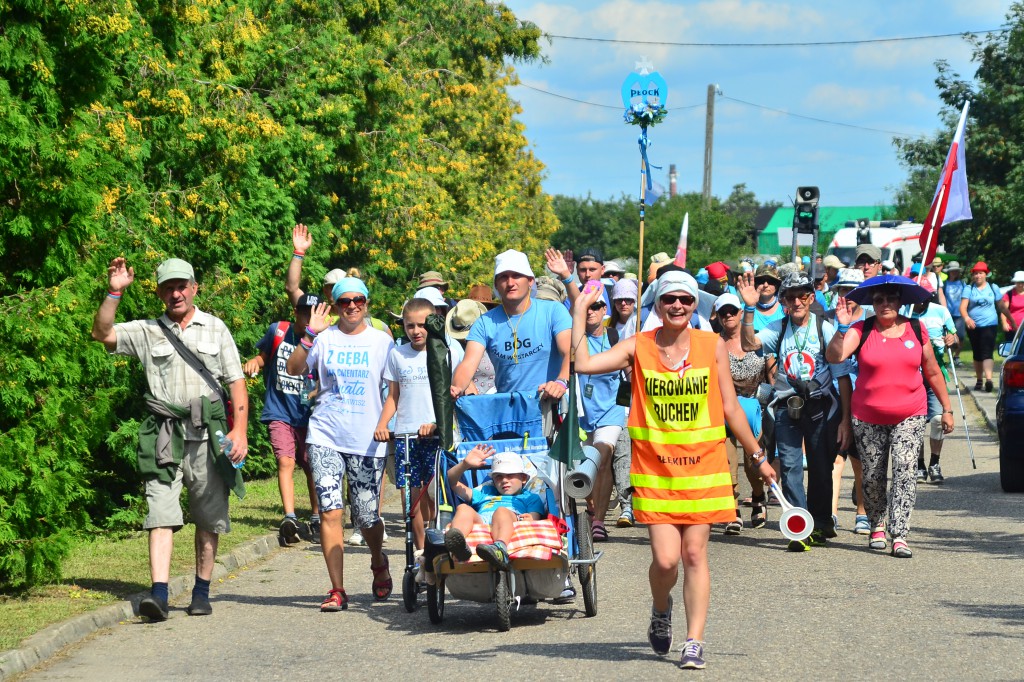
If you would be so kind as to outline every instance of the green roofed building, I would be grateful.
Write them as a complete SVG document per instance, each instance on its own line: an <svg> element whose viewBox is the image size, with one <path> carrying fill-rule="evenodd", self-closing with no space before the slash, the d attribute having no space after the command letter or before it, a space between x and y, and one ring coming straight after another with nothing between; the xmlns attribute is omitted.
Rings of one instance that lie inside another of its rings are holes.
<svg viewBox="0 0 1024 682"><path fill-rule="evenodd" d="M863 206L845 207L821 206L819 210L819 252L823 254L834 234L848 222L860 219L879 220L894 216L895 206ZM780 254L784 247L788 253L790 246L779 247L779 229L792 229L794 213L794 207L781 207L776 209L764 229L758 236L758 254Z"/></svg>

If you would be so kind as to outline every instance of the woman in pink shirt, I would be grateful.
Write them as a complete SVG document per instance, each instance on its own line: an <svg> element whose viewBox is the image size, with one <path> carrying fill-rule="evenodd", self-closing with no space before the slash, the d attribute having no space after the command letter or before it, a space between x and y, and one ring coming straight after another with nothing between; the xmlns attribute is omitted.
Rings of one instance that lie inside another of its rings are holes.
<svg viewBox="0 0 1024 682"><path fill-rule="evenodd" d="M842 362L857 353L859 372L852 400L852 421L855 440L863 468L864 503L872 531L869 542L871 549L886 549L886 527L892 540L892 556L909 559L913 554L907 545L910 516L916 500L916 460L923 441L926 422L927 400L923 382L927 381L942 405L942 426L945 433L952 432L953 420L948 393L925 330L898 313L902 305L928 300L929 293L905 277L882 275L866 281L847 296L853 301L874 305L875 317L854 324L843 297L836 307L837 331L826 350L826 358L831 363ZM892 461L893 481L887 497L887 468L890 457ZM882 522L887 506L889 511L887 528Z"/></svg>
<svg viewBox="0 0 1024 682"><path fill-rule="evenodd" d="M1000 302L1000 310L1004 313L1003 328L1008 334L1017 330L1024 321L1024 271L1016 271L1011 281L1014 286L1005 293Z"/></svg>

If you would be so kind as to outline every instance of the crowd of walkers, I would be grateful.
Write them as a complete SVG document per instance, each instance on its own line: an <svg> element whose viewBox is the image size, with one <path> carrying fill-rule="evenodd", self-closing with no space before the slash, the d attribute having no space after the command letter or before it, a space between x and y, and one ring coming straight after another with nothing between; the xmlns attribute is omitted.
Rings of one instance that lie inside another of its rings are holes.
<svg viewBox="0 0 1024 682"><path fill-rule="evenodd" d="M662 253L653 256L643 282L593 247L567 253L548 248L542 264L513 249L496 255L492 281L473 284L462 299L449 298L449 284L437 270L418 276L401 311L382 310L356 268L330 270L317 294L301 290L302 266L314 247L309 230L297 224L285 285L294 317L272 322L244 365L222 321L196 308L197 280L190 264L171 258L157 269L157 293L167 309L159 319L114 323L119 300L135 273L120 257L108 268L109 291L94 320L93 337L113 353L137 357L146 369L148 418L140 431L139 464L146 483L153 587L139 611L153 621L167 618L167 581L173 532L184 524L178 497L185 487L196 532L196 579L189 614L210 615L209 584L219 534L229 530L227 494L244 492L238 468L248 453L246 376L264 375L265 397L262 415L275 456L284 517L278 530L283 546L308 539L321 545L330 586L320 610L339 611L347 608L345 544L369 548L373 598L385 601L394 589L381 510L385 480L412 480L418 549L433 511L418 491L431 480L439 438L429 387L426 352L428 318L443 317L452 375L450 395L517 391L538 397L548 424L556 423L571 382L576 382L581 430L600 455L597 480L587 504L594 542L608 542L616 528L646 525L652 554L650 644L662 656L673 648L672 595L681 562L687 630L680 665L704 668L704 629L712 586L706 550L714 525L728 536L766 527L773 498L768 487L777 480L787 501L810 512L814 529L806 539L787 542L793 553L826 547L845 525L838 515L840 482L847 463L852 465L856 511L849 531L866 536L868 547L910 559L911 520L918 482L942 483L941 445L954 426L945 371L958 360L965 336L970 338L978 389L992 391L992 355L997 331L1013 332L1024 317L1024 272L1016 272L1006 293L991 282L985 262L975 263L965 284L958 262L916 263L901 276L873 244L857 246L853 264L831 257L787 263L761 258L688 269ZM298 518L293 480L296 466L304 472L311 516ZM496 529L488 560L508 561ZM514 482L522 475L513 462L502 476ZM752 489L748 500L740 495L741 474ZM408 455L410 471L392 469ZM346 541L345 507L353 530ZM562 598L575 597L571 582Z"/></svg>

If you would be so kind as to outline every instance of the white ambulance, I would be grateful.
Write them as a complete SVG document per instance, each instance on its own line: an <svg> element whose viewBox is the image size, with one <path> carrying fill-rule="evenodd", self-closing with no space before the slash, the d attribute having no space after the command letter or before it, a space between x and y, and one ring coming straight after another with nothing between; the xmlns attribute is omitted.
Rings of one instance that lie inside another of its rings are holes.
<svg viewBox="0 0 1024 682"><path fill-rule="evenodd" d="M899 273L903 273L910 265L913 257L921 252L919 240L923 227L919 222L894 221L847 221L844 227L836 232L829 245L826 253L835 255L850 267L854 264L856 249L859 243L870 243L878 246L882 254L882 260L893 260ZM938 248L939 253L943 251L941 243Z"/></svg>

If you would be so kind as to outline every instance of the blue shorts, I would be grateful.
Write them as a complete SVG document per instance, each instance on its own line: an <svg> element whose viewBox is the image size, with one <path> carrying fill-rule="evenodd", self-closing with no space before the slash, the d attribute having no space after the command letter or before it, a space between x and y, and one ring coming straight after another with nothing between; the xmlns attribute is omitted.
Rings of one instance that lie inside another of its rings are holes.
<svg viewBox="0 0 1024 682"><path fill-rule="evenodd" d="M411 451L409 455L410 465L410 486L417 489L427 484L434 475L437 451L440 447L439 438L435 437L410 439ZM405 438L395 438L395 483L397 488L403 488L405 481L405 468L404 464L405 452Z"/></svg>

